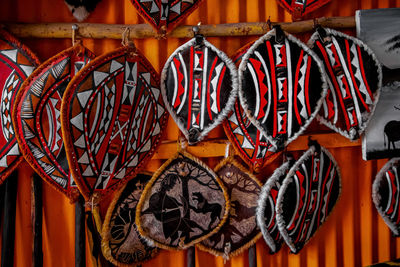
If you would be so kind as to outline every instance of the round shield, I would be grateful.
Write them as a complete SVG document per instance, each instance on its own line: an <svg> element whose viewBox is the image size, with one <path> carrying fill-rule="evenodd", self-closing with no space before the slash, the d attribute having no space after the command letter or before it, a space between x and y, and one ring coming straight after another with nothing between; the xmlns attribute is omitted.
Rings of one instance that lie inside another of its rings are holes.
<svg viewBox="0 0 400 267"><path fill-rule="evenodd" d="M284 180L291 166L291 162L286 162L277 169L274 172L268 179L262 188L261 191L258 202L257 215L257 222L259 227L266 242L270 249L271 254L275 253L279 251L283 242L282 235L281 237L276 219L276 215L275 211L278 194L280 188L281 188L283 180Z"/></svg>
<svg viewBox="0 0 400 267"><path fill-rule="evenodd" d="M158 76L154 69L144 56L132 46L125 46L106 54L89 63L70 83L65 93L62 104L62 130L69 164L75 180L83 196L88 199L95 193L100 198L118 188L123 182L133 178L148 161L158 145L165 126L167 115L161 98Z"/></svg>
<svg viewBox="0 0 400 267"><path fill-rule="evenodd" d="M168 32L174 29L174 27L178 24L194 11L197 7L203 0L180 0L168 1L146 0L130 0L135 7L141 16L149 23L159 32Z"/></svg>
<svg viewBox="0 0 400 267"><path fill-rule="evenodd" d="M251 122L243 110L238 99L235 102L234 107L232 112L223 123L224 130L228 138L233 145L235 150L243 160L257 172L269 161L274 160L280 153L275 153L276 149L269 143L265 135L262 134ZM236 65L239 65L244 54L252 44L250 43L239 50L232 59Z"/></svg>
<svg viewBox="0 0 400 267"><path fill-rule="evenodd" d="M346 137L352 140L358 139L365 129L374 110L379 97L379 94L382 83L382 72L380 64L371 50L361 41L355 38L331 29L318 27L316 32L312 36L308 44L312 49L322 60L326 71L328 84L328 93L317 118L325 125Z"/></svg>
<svg viewBox="0 0 400 267"><path fill-rule="evenodd" d="M261 183L246 169L237 162L231 157L222 160L214 170L223 182L229 196L231 205L229 213L228 219L218 232L209 237L198 244L199 248L209 252L217 256L221 256L227 259L238 255L255 243L261 236L261 234L257 226L256 219L256 214L257 202L261 187Z"/></svg>
<svg viewBox="0 0 400 267"><path fill-rule="evenodd" d="M142 174L138 174L135 178L129 181L115 196L108 209L106 217L103 224L102 235L102 250L105 257L116 266L123 266L137 264L152 258L157 254L158 249L149 245L139 234L135 222L136 207L145 186L150 179L152 175Z"/></svg>
<svg viewBox="0 0 400 267"><path fill-rule="evenodd" d="M17 96L13 112L13 122L16 129L16 135L23 154L27 161L41 177L58 190L67 195L71 200L75 200L78 195L78 192L69 169L65 151L64 143L62 139L60 118L61 100L68 84L73 76L86 64L94 57L94 54L80 44L78 44L73 47L66 49L39 66L23 84L20 91Z"/></svg>
<svg viewBox="0 0 400 267"><path fill-rule="evenodd" d="M293 36L283 32L280 27L276 27L255 42L244 55L239 67L239 94L241 104L252 123L264 134L274 147L280 150L303 133L316 115L326 94L325 76L321 62L313 52Z"/></svg>
<svg viewBox="0 0 400 267"><path fill-rule="evenodd" d="M234 63L221 51L205 40L201 36L197 36L177 49L168 59L162 71L162 77L161 88L164 101L170 114L186 137L190 145L200 141L214 128L219 125L232 109L237 96L237 72Z"/></svg>
<svg viewBox="0 0 400 267"><path fill-rule="evenodd" d="M227 218L229 209L229 199L226 190L217 175L199 160L181 149L176 155L161 166L147 185L140 199L136 212L136 222L140 234L161 248L172 249L185 249L201 241L219 230Z"/></svg>
<svg viewBox="0 0 400 267"><path fill-rule="evenodd" d="M29 49L10 34L4 30L0 29L0 102L1 114L0 119L1 123L0 134L0 184L6 179L22 160L23 158L19 150L14 127L12 123L12 109L15 103L16 96L20 89L22 84L32 72L40 63L35 54L32 53Z"/></svg>
<svg viewBox="0 0 400 267"><path fill-rule="evenodd" d="M312 145L292 167L285 178L279 191L276 206L276 218L280 232L286 243L290 248L293 253L298 253L326 220L339 198L341 189L341 183L339 169L332 155L325 149L317 145Z"/></svg>
<svg viewBox="0 0 400 267"><path fill-rule="evenodd" d="M394 158L385 164L385 165L379 172L376 177L373 184L372 191L372 195L373 201L379 213L391 230L396 237L400 236L400 180L399 175L400 167L400 158Z"/></svg>

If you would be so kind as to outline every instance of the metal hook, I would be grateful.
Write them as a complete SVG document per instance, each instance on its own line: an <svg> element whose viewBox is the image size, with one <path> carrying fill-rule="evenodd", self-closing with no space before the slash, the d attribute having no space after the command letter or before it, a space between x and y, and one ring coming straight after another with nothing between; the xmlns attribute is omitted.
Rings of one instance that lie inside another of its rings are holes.
<svg viewBox="0 0 400 267"><path fill-rule="evenodd" d="M200 21L196 26L194 26L192 30L193 30L194 36L196 43L197 46L202 45L204 38L204 36L200 34L199 35L201 23Z"/></svg>
<svg viewBox="0 0 400 267"><path fill-rule="evenodd" d="M76 38L77 36L77 32L78 28L79 28L77 24L73 24L72 27L72 43L73 47L75 45L77 41L76 42L77 38Z"/></svg>
<svg viewBox="0 0 400 267"><path fill-rule="evenodd" d="M270 18L270 17L269 15L267 22L266 21L268 28L269 31L272 30L272 26Z"/></svg>
<svg viewBox="0 0 400 267"><path fill-rule="evenodd" d="M314 146L315 150L315 154L318 154L316 155L320 154L321 150L321 145L317 142L319 141L313 140L311 136L309 136L308 139L308 146L310 147Z"/></svg>

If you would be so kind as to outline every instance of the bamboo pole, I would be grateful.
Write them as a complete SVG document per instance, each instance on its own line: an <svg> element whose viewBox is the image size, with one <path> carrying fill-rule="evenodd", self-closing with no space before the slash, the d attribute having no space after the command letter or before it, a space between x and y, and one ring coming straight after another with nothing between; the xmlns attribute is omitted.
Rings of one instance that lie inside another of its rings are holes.
<svg viewBox="0 0 400 267"><path fill-rule="evenodd" d="M158 33L149 24L107 24L85 23L38 23L34 24L20 23L2 23L10 32L19 37L26 38L71 38L72 34L72 25L76 24L78 26L77 35L82 38L86 38L101 39L105 38L112 39L121 39L122 34L126 28L129 28L129 37L135 39L168 37L177 38L188 38L193 37L193 25L185 25L179 26L169 33L163 36ZM205 36L215 37L230 36L244 36L261 35L267 32L269 28L268 22L250 22L248 23L235 23L212 25L201 25L199 33ZM271 22L271 26L279 24L284 31L291 33L300 33L312 31L316 22L321 26L338 29L351 28L355 28L355 19L353 15L348 17L331 17L327 18L323 17L315 20L308 20L292 22Z"/></svg>

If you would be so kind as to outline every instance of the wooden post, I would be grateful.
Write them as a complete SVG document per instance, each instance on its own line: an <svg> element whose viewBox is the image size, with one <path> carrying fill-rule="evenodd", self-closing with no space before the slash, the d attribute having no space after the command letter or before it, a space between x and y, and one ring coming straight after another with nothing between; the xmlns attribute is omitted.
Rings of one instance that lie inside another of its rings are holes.
<svg viewBox="0 0 400 267"><path fill-rule="evenodd" d="M195 248L194 246L187 248L187 267L195 267Z"/></svg>
<svg viewBox="0 0 400 267"><path fill-rule="evenodd" d="M32 228L33 238L33 247L32 262L34 267L39 267L43 266L43 261L42 238L42 224L43 214L42 210L43 206L42 195L42 181L40 177L35 173L32 178L31 214L32 223L33 229Z"/></svg>
<svg viewBox="0 0 400 267"><path fill-rule="evenodd" d="M80 195L75 205L75 267L86 267L85 245L85 209L84 205L85 203L84 198Z"/></svg>
<svg viewBox="0 0 400 267"><path fill-rule="evenodd" d="M256 244L255 244L249 248L248 251L249 263L249 267L257 267L256 249Z"/></svg>
<svg viewBox="0 0 400 267"><path fill-rule="evenodd" d="M1 267L8 267L14 265L14 250L15 228L16 200L17 193L18 177L18 172L16 169L7 179L5 182L5 187L4 210L3 227L2 240L1 263Z"/></svg>

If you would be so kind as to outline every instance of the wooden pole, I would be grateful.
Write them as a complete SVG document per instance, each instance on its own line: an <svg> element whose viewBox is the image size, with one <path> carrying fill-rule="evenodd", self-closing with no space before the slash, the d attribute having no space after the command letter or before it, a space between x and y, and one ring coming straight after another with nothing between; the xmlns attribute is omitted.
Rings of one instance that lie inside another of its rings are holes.
<svg viewBox="0 0 400 267"><path fill-rule="evenodd" d="M257 267L256 249L256 244L255 244L251 246L248 250L249 266L250 267Z"/></svg>
<svg viewBox="0 0 400 267"><path fill-rule="evenodd" d="M43 261L42 238L42 224L43 214L42 209L43 205L42 196L42 181L40 177L35 173L33 176L32 181L31 212L33 231L33 252L32 257L33 257L32 261L34 267L39 267L43 266Z"/></svg>
<svg viewBox="0 0 400 267"><path fill-rule="evenodd" d="M187 267L195 267L195 248L194 246L187 248Z"/></svg>
<svg viewBox="0 0 400 267"><path fill-rule="evenodd" d="M193 25L185 25L179 26L169 33L164 36L158 34L149 24L107 24L85 23L38 23L34 24L20 23L2 23L10 32L19 37L26 38L71 38L72 34L72 25L76 24L78 26L77 35L82 38L86 38L101 39L105 38L112 39L121 39L122 35L126 28L129 28L129 37L134 39L171 37L174 38L189 38L193 37ZM235 23L212 25L201 25L199 33L211 37L222 37L262 35L268 31L269 27L268 22L250 22L248 23ZM317 18L317 23L324 27L339 29L355 27L355 19L353 15L348 17L341 17ZM315 24L314 20L303 20L305 21L287 22L281 23L275 22L271 22L272 26L280 24L284 31L291 33L300 33L312 31Z"/></svg>
<svg viewBox="0 0 400 267"><path fill-rule="evenodd" d="M75 205L75 267L86 267L85 245L85 209L84 205L85 203L84 198L80 195Z"/></svg>
<svg viewBox="0 0 400 267"><path fill-rule="evenodd" d="M14 250L15 228L16 202L17 191L18 179L18 172L16 169L7 179L5 182L4 212L3 225L2 241L1 262L1 267L8 267L14 265Z"/></svg>

